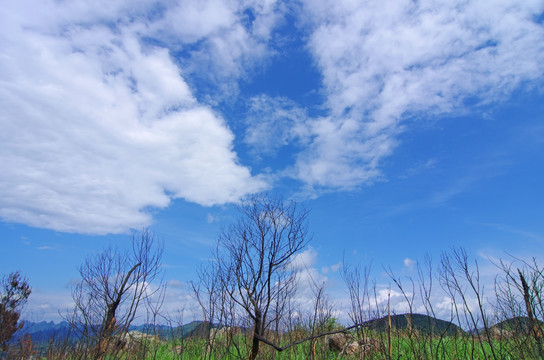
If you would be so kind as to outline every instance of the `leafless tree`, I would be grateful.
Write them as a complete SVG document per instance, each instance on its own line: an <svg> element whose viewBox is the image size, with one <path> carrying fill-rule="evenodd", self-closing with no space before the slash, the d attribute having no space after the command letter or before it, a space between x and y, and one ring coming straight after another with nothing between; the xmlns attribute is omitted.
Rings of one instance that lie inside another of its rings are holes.
<svg viewBox="0 0 544 360"><path fill-rule="evenodd" d="M13 272L8 275L3 277L0 284L0 351L6 351L8 346L7 343L11 339L15 332L22 328L23 323L19 321L22 309L23 309L31 293L31 289L26 278L22 276L19 272Z"/></svg>
<svg viewBox="0 0 544 360"><path fill-rule="evenodd" d="M227 327L234 324L230 321L231 309L230 305L232 302L225 291L222 291L217 264L213 261L198 268L197 273L199 280L198 282L190 282L189 284L202 312L203 326L202 330L203 334L206 338L206 344L203 359L213 358L213 353L216 341L217 333L212 331L214 324L223 327Z"/></svg>
<svg viewBox="0 0 544 360"><path fill-rule="evenodd" d="M493 360L497 358L491 336L489 321L484 305L484 287L480 280L480 273L478 264L475 260L472 268L470 265L469 260L465 250L461 248L457 249L453 249L449 252L444 252L441 257L441 262L439 270L440 281L443 288L450 296L453 300L456 311L459 324L462 324L460 312L464 314L465 322L469 328L475 329L478 342L483 352L485 353L484 344L487 340ZM470 295L474 296L476 304L476 309L471 309L469 298ZM480 323L483 324L483 337L478 330ZM459 301L461 309L458 308L457 300Z"/></svg>
<svg viewBox="0 0 544 360"><path fill-rule="evenodd" d="M132 245L130 251L123 252L116 249L109 249L99 254L89 257L79 269L81 280L75 287L72 292L75 308L69 319L75 325L74 329L78 330L85 344L85 358L90 356L94 359L103 359L107 350L111 343L114 335L125 333L136 316L139 306L154 294L150 284L159 276L163 248L148 230L144 229L141 233L132 235Z"/></svg>
<svg viewBox="0 0 544 360"><path fill-rule="evenodd" d="M281 315L284 305L276 303L278 299L287 299L295 289L295 271L289 266L295 255L302 251L308 241L307 228L307 210L299 209L294 202L284 203L282 199L261 194L252 197L240 206L241 217L237 222L224 230L219 236L215 256L217 275L220 281L221 288L249 319L253 332L251 351L247 358L254 360L258 355L260 342L264 340L267 332Z"/></svg>
<svg viewBox="0 0 544 360"><path fill-rule="evenodd" d="M525 358L524 353L533 354L538 353L539 358L544 358L543 339L542 341L544 330L542 320L544 316L543 294L544 284L544 269L538 263L535 257L530 262L515 258L515 262L521 262L522 268L513 269L513 264L502 260L497 265L502 271L503 280L497 277L496 281L497 307L503 318L517 319L516 324L513 326L516 333L524 335L513 338L518 341L517 345L519 352L516 356ZM528 341L532 337L535 343ZM527 319L526 324L522 320L523 318Z"/></svg>
<svg viewBox="0 0 544 360"><path fill-rule="evenodd" d="M344 259L342 269L342 277L346 285L350 300L350 305L348 314L353 324L364 324L374 319L379 318L385 314L387 309L381 308L378 299L376 283L370 279L371 265L363 267L359 266L349 266ZM358 338L365 339L366 335L366 327L362 326L357 328L357 334Z"/></svg>
<svg viewBox="0 0 544 360"><path fill-rule="evenodd" d="M306 327L308 330L308 334L311 339L309 346L309 358L315 360L319 358L316 353L317 335L327 332L331 332L338 329L335 328L335 318L333 317L334 307L325 293L325 283L318 284L311 278L312 284L313 299L312 310L307 313Z"/></svg>

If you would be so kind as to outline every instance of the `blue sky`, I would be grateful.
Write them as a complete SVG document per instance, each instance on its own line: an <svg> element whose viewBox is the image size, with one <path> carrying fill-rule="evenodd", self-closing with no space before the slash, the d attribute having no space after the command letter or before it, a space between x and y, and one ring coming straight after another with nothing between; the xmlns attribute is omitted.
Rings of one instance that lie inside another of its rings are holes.
<svg viewBox="0 0 544 360"><path fill-rule="evenodd" d="M412 274L414 262L429 254L436 258L453 246L465 247L471 257L485 264L488 258L507 257L506 252L524 259L544 256L544 192L541 187L544 174L544 2L535 0L467 1L245 1L209 0L73 1L23 0L3 5L0 14L0 201L1 275L18 269L27 275L34 290L26 312L29 319L58 320L58 311L70 305L70 287L78 278L77 267L89 256L111 246L126 247L131 230L148 227L165 243L164 270L169 287L167 308L191 307L185 282L196 279L195 268L207 259L220 229L236 219L235 202L252 193L268 191L296 200L312 211L309 220L312 241L302 257L315 278L326 283L331 297L341 302L345 295L337 269L342 260L354 264L372 264L378 285L389 285L382 266L390 267L403 276ZM486 264L483 269L490 280L497 270Z"/></svg>

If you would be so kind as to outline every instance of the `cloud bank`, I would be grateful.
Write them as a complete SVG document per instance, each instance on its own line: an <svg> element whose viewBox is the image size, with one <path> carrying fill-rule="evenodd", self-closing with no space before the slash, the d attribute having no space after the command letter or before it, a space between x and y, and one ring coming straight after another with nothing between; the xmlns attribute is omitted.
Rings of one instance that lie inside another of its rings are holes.
<svg viewBox="0 0 544 360"><path fill-rule="evenodd" d="M0 11L0 109L0 164L0 216L3 220L62 231L100 234L121 232L151 224L153 209L166 208L173 199L183 199L203 205L224 204L272 185L241 162L233 147L237 139L252 148L248 156L270 159L279 156L281 147L290 146L289 158L274 162L273 178L291 177L309 192L352 190L382 178L382 159L394 154L399 135L420 118L466 111L478 105L508 98L517 88L538 85L544 75L544 2L503 0L497 2L361 1L304 0L289 6L280 1L177 0L99 1L74 0L69 2L24 0L4 5ZM322 77L321 94L326 101L309 111L280 94L241 94L240 83L249 79L286 49L275 31L285 25L288 17L297 19L291 36L302 39ZM226 118L216 110L246 95L248 110L243 129L235 133L228 124L244 122Z"/></svg>
<svg viewBox="0 0 544 360"><path fill-rule="evenodd" d="M157 4L145 1L134 5L130 2L84 2L23 1L4 7L0 21L2 25L0 69L0 122L2 126L0 156L3 169L0 173L0 215L3 220L62 231L100 234L122 232L150 224L152 220L149 209L166 207L172 199L181 198L203 205L210 205L236 201L245 194L259 191L267 186L264 180L251 174L250 169L240 164L233 149L234 136L222 117L207 106L198 103L168 49L142 40L145 34L151 35L166 31L178 6L190 7L185 16L194 15L201 26L184 27L176 26L165 38L179 36L178 42L193 42L210 35L215 46L219 46L212 35L226 29L241 32L239 22L228 2L210 2L199 5L163 3L165 7L173 6L155 21L151 14ZM251 57L249 49L244 56Z"/></svg>

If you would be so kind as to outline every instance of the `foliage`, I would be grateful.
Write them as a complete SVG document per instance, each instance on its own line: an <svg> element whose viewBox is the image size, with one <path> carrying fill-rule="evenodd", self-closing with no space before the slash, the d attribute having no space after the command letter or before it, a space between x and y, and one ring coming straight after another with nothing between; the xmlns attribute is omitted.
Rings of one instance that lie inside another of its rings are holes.
<svg viewBox="0 0 544 360"><path fill-rule="evenodd" d="M16 331L22 328L23 324L19 320L22 309L26 303L31 293L31 289L27 279L22 276L19 272L13 272L8 275L3 277L1 283L0 316L0 350L3 351L7 350L8 342L12 337Z"/></svg>

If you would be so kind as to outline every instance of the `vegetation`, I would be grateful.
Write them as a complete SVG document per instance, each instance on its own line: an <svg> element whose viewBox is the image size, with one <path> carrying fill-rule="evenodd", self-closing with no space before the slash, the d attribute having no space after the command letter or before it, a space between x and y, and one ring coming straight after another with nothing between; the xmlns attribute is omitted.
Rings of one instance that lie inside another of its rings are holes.
<svg viewBox="0 0 544 360"><path fill-rule="evenodd" d="M147 230L132 238L132 251L126 254L112 249L88 259L81 268L81 281L74 289L75 310L67 315L69 329L37 348L29 336L21 336L12 347L9 358L31 358L68 360L85 359L440 359L543 359L544 303L542 294L544 270L535 259L531 262L516 261L495 263L500 273L491 292L483 286L477 262L470 261L462 248L445 252L436 266L429 257L417 265L416 277L400 277L386 269L393 286L385 291L401 294L403 314L395 314L389 299L383 302L383 293L369 277L370 269L344 264L342 273L349 295L349 324L342 326L334 316L336 306L328 298L323 284L311 282L311 300L303 303L297 300L297 276L296 257L308 243L306 218L307 212L291 203L260 194L240 206L240 219L220 235L211 261L200 268L198 281L190 284L202 312L202 321L182 326L160 312L165 290L161 285L151 288L150 284L159 274L162 249ZM26 281L17 274L10 286L20 290L2 295L2 306L19 309L31 293ZM135 327L131 324L137 312L147 314L147 325ZM449 309L447 319L437 319L437 292L441 298L441 316ZM158 317L169 322L169 326L158 326ZM8 302L12 297L20 302ZM2 350L0 359L8 353Z"/></svg>
<svg viewBox="0 0 544 360"><path fill-rule="evenodd" d="M286 316L289 299L294 295L296 282L296 272L290 266L295 255L302 251L308 241L307 236L306 211L299 211L295 203L285 205L281 199L273 199L259 194L240 205L241 218L219 236L215 257L212 268L219 283L216 290L229 296L226 303L213 304L220 307L214 311L220 314L237 314L241 312L244 322L236 323L237 319L232 316L226 319L231 326L249 326L252 330L251 351L248 358L254 360L258 355L261 342L272 328L277 332ZM231 308L226 308L227 303Z"/></svg>
<svg viewBox="0 0 544 360"><path fill-rule="evenodd" d="M156 245L155 238L145 229L139 236L133 235L131 252L121 252L115 249L109 249L99 254L88 258L80 269L81 281L77 284L72 293L75 305L73 312L66 315L66 319L72 325L71 329L80 343L84 344L82 350L84 358L92 358L96 360L104 359L106 353L117 346L116 342L122 342L123 334L127 332L138 311L140 305L150 305L149 301L155 291L150 288L150 284L159 274L161 267L162 247Z"/></svg>
<svg viewBox="0 0 544 360"><path fill-rule="evenodd" d="M22 311L31 293L31 289L26 278L25 278L18 272L13 272L8 275L3 277L0 284L0 351L4 352L8 351L8 343L17 330L21 329L23 325L19 320Z"/></svg>

